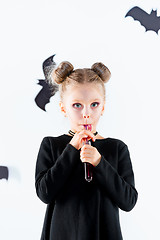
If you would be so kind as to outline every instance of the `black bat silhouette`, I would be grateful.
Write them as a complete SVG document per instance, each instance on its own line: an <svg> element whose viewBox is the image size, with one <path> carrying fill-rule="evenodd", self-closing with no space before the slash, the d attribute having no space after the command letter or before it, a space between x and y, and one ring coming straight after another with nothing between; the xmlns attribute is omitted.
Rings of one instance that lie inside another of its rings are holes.
<svg viewBox="0 0 160 240"><path fill-rule="evenodd" d="M58 91L58 85L54 83L52 83L51 78L51 74L56 65L56 64L53 59L55 55L55 54L45 60L42 65L43 71L45 77L44 81L43 79L38 79L38 81L40 82L36 83L43 87L37 95L35 99L35 101L38 107L45 111L46 111L45 108L46 104L50 102L50 98Z"/></svg>
<svg viewBox="0 0 160 240"><path fill-rule="evenodd" d="M133 7L131 10L130 9L127 13L125 17L129 16L133 17L134 20L138 20L142 26L144 26L146 30L147 31L151 30L156 32L158 35L158 32L160 28L160 17L157 17L157 10L155 11L152 9L151 13L149 14L142 9L136 6L137 7Z"/></svg>
<svg viewBox="0 0 160 240"><path fill-rule="evenodd" d="M0 166L0 179L4 179L8 180L8 177L9 173L8 168L4 166Z"/></svg>

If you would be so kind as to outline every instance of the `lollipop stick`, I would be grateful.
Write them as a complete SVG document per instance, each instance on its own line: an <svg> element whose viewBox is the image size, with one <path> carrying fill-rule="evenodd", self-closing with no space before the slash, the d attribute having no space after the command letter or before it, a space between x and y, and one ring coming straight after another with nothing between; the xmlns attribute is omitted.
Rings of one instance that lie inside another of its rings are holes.
<svg viewBox="0 0 160 240"><path fill-rule="evenodd" d="M88 182L92 181L92 165L90 163L86 162L84 162L85 177L85 180ZM87 124L89 125L84 125L84 126L86 130L90 130L90 132L92 128L91 124ZM84 142L84 144L88 144L91 145L91 142L87 140L87 137Z"/></svg>

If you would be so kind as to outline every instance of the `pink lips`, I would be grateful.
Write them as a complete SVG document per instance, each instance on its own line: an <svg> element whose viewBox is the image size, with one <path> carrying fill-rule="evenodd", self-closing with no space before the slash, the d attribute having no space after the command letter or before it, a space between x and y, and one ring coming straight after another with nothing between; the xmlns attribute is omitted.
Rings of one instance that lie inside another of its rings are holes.
<svg viewBox="0 0 160 240"><path fill-rule="evenodd" d="M90 124L85 124L84 126L86 130L90 130L91 132L92 129L92 125Z"/></svg>

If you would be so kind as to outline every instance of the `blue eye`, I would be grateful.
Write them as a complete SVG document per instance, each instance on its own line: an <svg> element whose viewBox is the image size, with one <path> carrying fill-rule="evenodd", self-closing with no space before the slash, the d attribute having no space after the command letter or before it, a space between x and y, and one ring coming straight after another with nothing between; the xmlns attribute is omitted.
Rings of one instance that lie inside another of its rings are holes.
<svg viewBox="0 0 160 240"><path fill-rule="evenodd" d="M91 104L92 107L96 107L100 104L97 102L95 102Z"/></svg>
<svg viewBox="0 0 160 240"><path fill-rule="evenodd" d="M82 107L81 106L81 104L80 103L77 103L73 104L73 107L78 108Z"/></svg>

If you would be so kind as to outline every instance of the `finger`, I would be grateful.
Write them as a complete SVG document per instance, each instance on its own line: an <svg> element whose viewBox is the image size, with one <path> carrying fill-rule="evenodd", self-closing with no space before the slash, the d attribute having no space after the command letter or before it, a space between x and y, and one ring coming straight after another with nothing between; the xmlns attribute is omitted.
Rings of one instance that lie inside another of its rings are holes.
<svg viewBox="0 0 160 240"><path fill-rule="evenodd" d="M89 131L87 131L87 132L89 136L92 140L93 141L97 140L96 139L95 135L91 132Z"/></svg>
<svg viewBox="0 0 160 240"><path fill-rule="evenodd" d="M90 156L82 156L81 158L83 161L88 160L90 159L91 162L91 158Z"/></svg>
<svg viewBox="0 0 160 240"><path fill-rule="evenodd" d="M93 152L89 151L81 151L80 154L80 156L85 157L91 157L92 156L93 158Z"/></svg>
<svg viewBox="0 0 160 240"><path fill-rule="evenodd" d="M80 133L79 131L79 136L82 138L87 138L88 136L87 132L83 132L85 131L83 129Z"/></svg>
<svg viewBox="0 0 160 240"><path fill-rule="evenodd" d="M95 136L91 131L87 130L83 130L82 132L82 136L84 134L86 137L86 134L88 139L92 139L94 142L96 138Z"/></svg>
<svg viewBox="0 0 160 240"><path fill-rule="evenodd" d="M92 152L88 150L83 150L79 153L82 155L83 154L92 154Z"/></svg>
<svg viewBox="0 0 160 240"><path fill-rule="evenodd" d="M86 162L91 163L91 158L81 158L81 160L83 163Z"/></svg>
<svg viewBox="0 0 160 240"><path fill-rule="evenodd" d="M93 150L93 146L92 146L88 144L84 144L81 149L81 151L88 150L90 151Z"/></svg>

